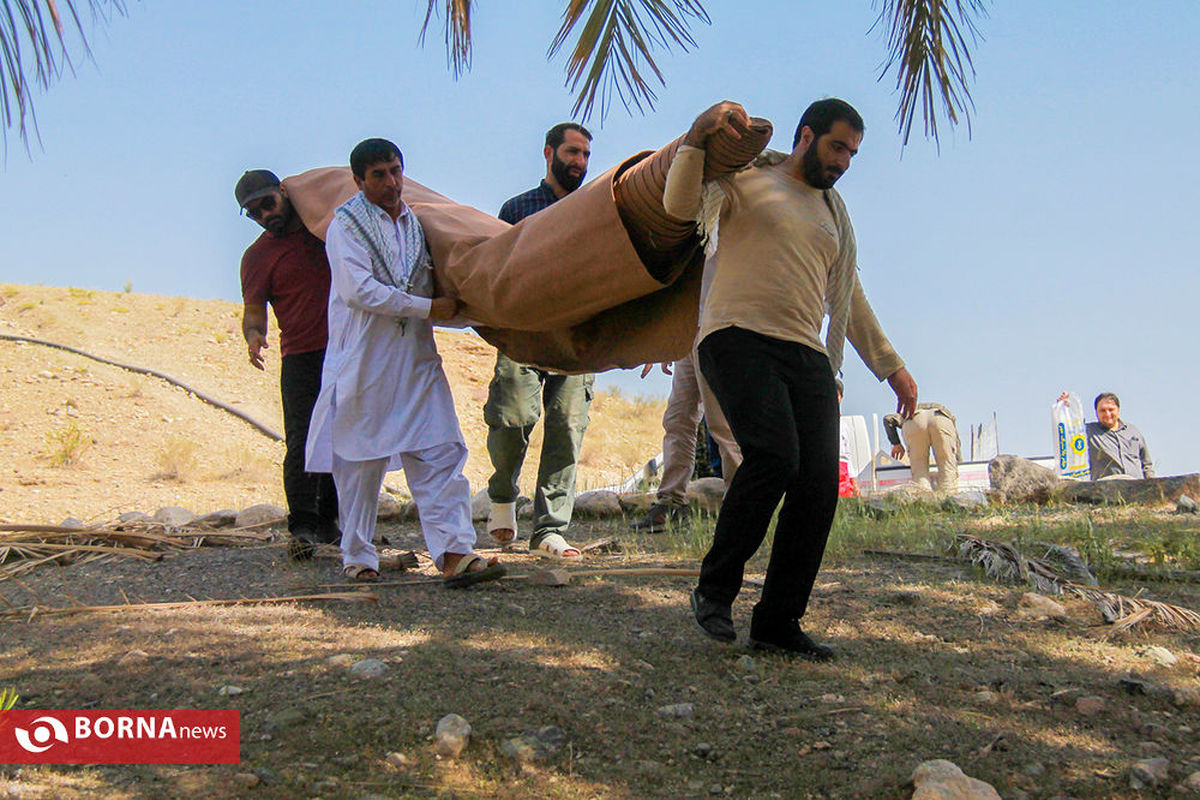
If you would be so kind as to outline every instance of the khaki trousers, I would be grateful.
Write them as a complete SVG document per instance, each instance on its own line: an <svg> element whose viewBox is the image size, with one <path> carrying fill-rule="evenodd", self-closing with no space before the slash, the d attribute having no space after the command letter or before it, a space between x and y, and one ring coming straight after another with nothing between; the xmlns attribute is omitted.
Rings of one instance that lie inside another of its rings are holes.
<svg viewBox="0 0 1200 800"><path fill-rule="evenodd" d="M958 482L958 437L955 423L947 417L931 409L922 409L903 424L901 432L907 449L914 483L923 488L932 489L930 481L929 453L931 449L939 471L938 490L949 493L956 491Z"/></svg>
<svg viewBox="0 0 1200 800"><path fill-rule="evenodd" d="M686 489L694 470L698 423L703 414L709 431L721 451L723 480L728 488L742 460L741 452L717 401L696 364L696 356L694 348L688 355L674 362L672 387L663 418L663 472L656 499L660 502L676 506L686 506Z"/></svg>

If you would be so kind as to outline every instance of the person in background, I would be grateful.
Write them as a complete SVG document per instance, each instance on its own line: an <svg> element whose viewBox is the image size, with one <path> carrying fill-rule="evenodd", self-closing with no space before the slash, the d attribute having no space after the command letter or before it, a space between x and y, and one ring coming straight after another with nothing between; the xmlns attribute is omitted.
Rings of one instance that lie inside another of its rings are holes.
<svg viewBox="0 0 1200 800"><path fill-rule="evenodd" d="M1119 397L1113 392L1103 392L1096 397L1094 404L1097 420L1086 424L1089 458L1090 476L1093 481L1108 478L1130 478L1135 479L1155 477L1154 465L1144 437L1138 428L1122 420Z"/></svg>
<svg viewBox="0 0 1200 800"><path fill-rule="evenodd" d="M898 461L904 457L905 449L898 434L902 434L908 451L913 483L925 490L932 490L929 461L929 456L931 449L938 469L938 490L948 494L956 493L958 482L958 464L961 452L961 445L954 416L942 405L935 403L921 403L912 417L906 420L896 413L889 414L884 417L885 432L892 445L891 457Z"/></svg>

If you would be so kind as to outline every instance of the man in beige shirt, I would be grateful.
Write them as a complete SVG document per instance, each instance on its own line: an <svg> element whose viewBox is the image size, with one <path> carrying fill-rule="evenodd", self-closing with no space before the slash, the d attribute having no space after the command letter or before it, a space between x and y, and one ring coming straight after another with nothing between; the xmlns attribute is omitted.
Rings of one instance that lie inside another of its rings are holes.
<svg viewBox="0 0 1200 800"><path fill-rule="evenodd" d="M790 155L768 153L752 167L706 186L702 183L706 143L717 130L746 131L751 121L740 104L718 103L696 119L668 174L664 202L667 212L678 219L700 219L706 233L719 236L712 258L713 280L701 318L699 363L745 457L724 499L714 537L691 601L696 620L707 634L725 642L737 639L730 610L742 582L745 563L760 547L771 518L782 500L762 597L754 609L749 636L751 647L816 660L833 658L833 649L810 639L799 627L819 568L837 504L839 413L834 377L841 365L843 340L848 337L869 368L896 392L898 413L911 417L917 401L917 386L880 327L858 281L854 235L844 203L832 188L858 150L865 129L860 115L844 101L829 98L812 104L801 118ZM824 341L819 337L827 310L830 324Z"/></svg>

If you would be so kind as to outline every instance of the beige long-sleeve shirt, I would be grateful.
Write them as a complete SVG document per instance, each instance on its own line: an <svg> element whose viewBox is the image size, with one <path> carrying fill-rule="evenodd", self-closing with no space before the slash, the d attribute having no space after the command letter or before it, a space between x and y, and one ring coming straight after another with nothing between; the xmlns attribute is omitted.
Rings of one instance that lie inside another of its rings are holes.
<svg viewBox="0 0 1200 800"><path fill-rule="evenodd" d="M700 339L717 330L735 326L783 340L798 342L823 353L827 351L819 335L826 312L826 284L837 259L855 254L853 231L841 199L834 190L818 191L778 168L768 166L747 169L719 182L724 195L719 220L719 244L711 259L712 281L701 316ZM855 273L846 335L868 367L881 381L905 365L879 325ZM682 145L668 173L664 201L666 212L680 219L695 219L700 212L703 191L704 150Z"/></svg>

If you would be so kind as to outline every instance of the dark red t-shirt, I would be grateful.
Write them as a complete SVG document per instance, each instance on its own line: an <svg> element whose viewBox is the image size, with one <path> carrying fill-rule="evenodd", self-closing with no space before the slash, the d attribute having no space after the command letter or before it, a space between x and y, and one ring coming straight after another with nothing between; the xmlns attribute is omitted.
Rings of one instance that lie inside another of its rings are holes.
<svg viewBox="0 0 1200 800"><path fill-rule="evenodd" d="M241 265L243 302L254 305L271 303L280 331L282 356L324 349L327 343L327 315L330 286L330 270L324 244L302 226L298 231L275 235L265 231L244 253Z"/></svg>

